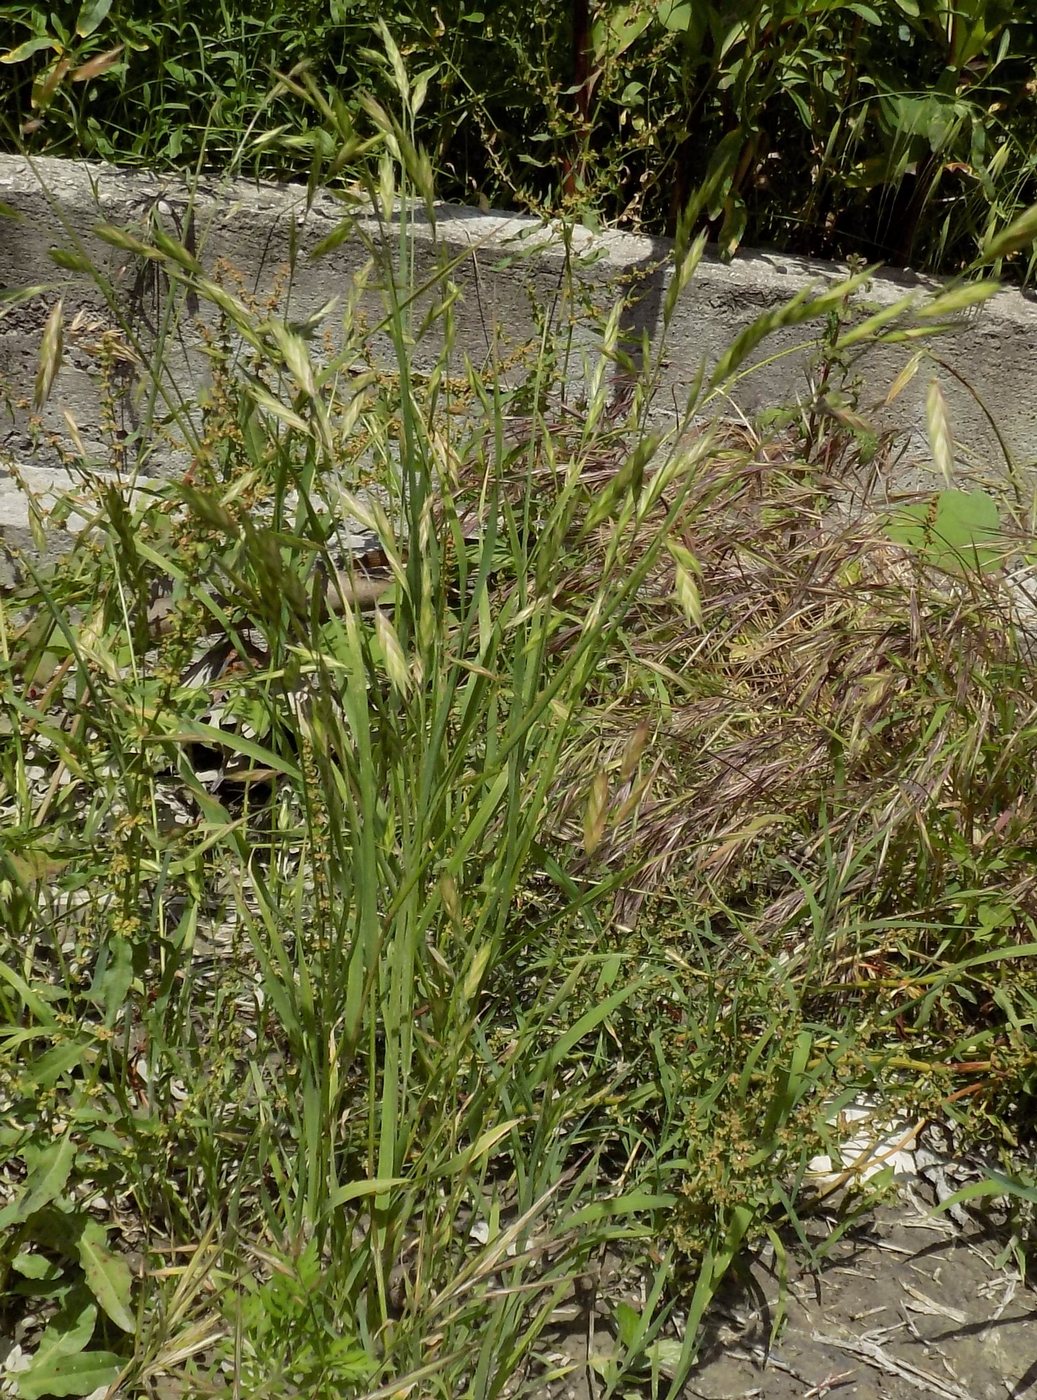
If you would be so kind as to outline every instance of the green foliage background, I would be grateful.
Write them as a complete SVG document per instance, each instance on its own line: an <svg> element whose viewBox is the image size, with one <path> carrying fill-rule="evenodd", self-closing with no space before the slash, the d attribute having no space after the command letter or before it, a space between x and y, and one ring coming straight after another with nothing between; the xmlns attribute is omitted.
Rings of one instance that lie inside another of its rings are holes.
<svg viewBox="0 0 1037 1400"><path fill-rule="evenodd" d="M0 107L7 147L174 167L239 168L268 177L305 176L334 138L288 97L270 98L275 74L305 62L323 87L336 90L362 126L361 92L392 98L374 26L386 20L412 73L428 77L415 135L432 153L441 198L558 212L655 233L672 233L685 210L730 253L742 242L812 255L865 257L947 274L970 263L985 239L1037 196L1034 143L1037 25L1032 8L1012 0L758 0L632 0L535 0L399 4L391 15L372 0L325 0L243 6L236 0L155 6L140 0L88 0L82 5L7 5L0 40L9 72ZM1025 252L999 271L1028 280L1032 261ZM96 76L82 67L120 43L123 50Z"/></svg>

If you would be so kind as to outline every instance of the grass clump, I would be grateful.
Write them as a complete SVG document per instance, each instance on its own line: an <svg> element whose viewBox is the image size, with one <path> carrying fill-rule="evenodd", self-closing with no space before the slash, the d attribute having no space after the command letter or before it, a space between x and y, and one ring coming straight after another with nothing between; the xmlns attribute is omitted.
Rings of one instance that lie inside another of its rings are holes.
<svg viewBox="0 0 1037 1400"><path fill-rule="evenodd" d="M559 1310L575 1297L605 1313L613 1342L589 1358L610 1395L644 1383L675 1395L695 1357L707 1305L744 1252L767 1238L780 1252L818 1192L809 1165L820 1150L839 1152L838 1111L865 1093L918 1118L954 1115L969 1136L1020 1164L1033 1069L1032 699L1005 578L1006 530L982 568L925 549L928 515L907 544L864 491L847 507L846 479L882 465L876 439L806 418L766 437L717 425L662 435L646 429L646 381L621 413L608 411L614 321L581 413L550 416L558 387L546 352L514 391L493 370L455 363L449 269L441 270L438 320L419 327L398 273L411 265L407 215L386 156L367 193L397 245L371 239L369 285L381 289L395 368L376 373L353 287L327 357L314 354L316 332L210 278L192 253L157 237L142 249L208 316L213 382L197 403L178 402L154 361L156 425L191 458L182 479L95 484L95 519L68 555L3 599L0 788L7 838L0 858L3 1306L24 1351L7 1373L18 1394L152 1393L161 1380L186 1394L531 1395L578 1363L559 1353ZM849 293L840 287L769 314L728 353L708 389L718 394L767 331L837 312ZM381 576L341 542L345 516L379 540ZM443 336L432 374L413 373L414 339ZM393 123L389 145L424 180L408 131ZM531 405L516 441L504 429L517 401ZM60 336L50 334L41 384L52 382Z"/></svg>

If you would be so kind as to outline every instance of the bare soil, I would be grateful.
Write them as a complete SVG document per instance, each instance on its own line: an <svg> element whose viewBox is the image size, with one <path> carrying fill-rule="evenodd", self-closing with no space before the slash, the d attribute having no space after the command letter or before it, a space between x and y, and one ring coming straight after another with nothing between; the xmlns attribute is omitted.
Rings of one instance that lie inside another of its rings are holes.
<svg viewBox="0 0 1037 1400"><path fill-rule="evenodd" d="M876 1210L867 1221L826 1250L824 1260L814 1269L791 1249L785 1319L773 1344L770 1340L781 1289L773 1266L759 1260L713 1304L700 1361L682 1394L690 1400L917 1400L1037 1400L1037 1291L1003 1255L1004 1240L977 1224L966 1225L931 1215L923 1204L910 1199ZM554 1355L582 1362L553 1393L574 1400L597 1400L605 1388L584 1361L589 1338L594 1350L610 1350L606 1321L599 1317L592 1331L573 1329ZM823 1246L827 1225L819 1219L810 1226L813 1247ZM650 1394L634 1385L619 1392L624 1397Z"/></svg>
<svg viewBox="0 0 1037 1400"><path fill-rule="evenodd" d="M862 1228L835 1245L819 1272L793 1266L787 1306L789 1319L771 1349L767 1345L778 1290L774 1277L761 1267L754 1270L751 1290L715 1309L706 1350L686 1393L697 1400L732 1400L757 1396L772 1400L813 1400L829 1395L845 1400L913 1400L921 1396L952 1400L1016 1400L1037 1395L1037 1291L1021 1280L1015 1263L1000 1264L1001 1244L978 1226L964 1228L945 1217L935 1219L908 1203L880 1211Z"/></svg>

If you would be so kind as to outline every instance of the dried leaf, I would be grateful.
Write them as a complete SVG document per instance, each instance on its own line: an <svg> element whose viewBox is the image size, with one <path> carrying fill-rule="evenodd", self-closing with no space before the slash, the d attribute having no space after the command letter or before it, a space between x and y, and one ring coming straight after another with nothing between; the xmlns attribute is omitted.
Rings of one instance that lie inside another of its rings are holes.
<svg viewBox="0 0 1037 1400"><path fill-rule="evenodd" d="M584 850L589 856L600 844L604 833L608 798L608 777L604 771L599 771L593 780L589 792L584 818Z"/></svg>
<svg viewBox="0 0 1037 1400"><path fill-rule="evenodd" d="M917 350L897 375L890 387L884 402L886 406L892 404L914 378L926 352Z"/></svg>
<svg viewBox="0 0 1037 1400"><path fill-rule="evenodd" d="M700 593L696 582L690 570L678 565L675 571L675 590L678 602L689 621L699 628L704 627L704 620Z"/></svg>
<svg viewBox="0 0 1037 1400"><path fill-rule="evenodd" d="M46 110L71 65L70 59L63 56L54 62L33 84L31 100L33 108L40 110Z"/></svg>
<svg viewBox="0 0 1037 1400"><path fill-rule="evenodd" d="M411 679L402 648L395 630L388 617L380 608L376 608L374 616L376 636L381 646L387 674L392 685L401 695L406 696L411 688Z"/></svg>
<svg viewBox="0 0 1037 1400"><path fill-rule="evenodd" d="M63 328L63 299L59 299L49 313L43 334L34 391L34 408L38 411L47 400L62 361L64 333Z"/></svg>
<svg viewBox="0 0 1037 1400"><path fill-rule="evenodd" d="M637 767L651 731L649 724L645 722L641 722L628 739L623 751L620 768L620 782L626 782L633 774Z"/></svg>
<svg viewBox="0 0 1037 1400"><path fill-rule="evenodd" d="M954 467L953 445L945 397L935 376L930 382L926 403L927 423L930 445L934 462L949 488L953 485Z"/></svg>
<svg viewBox="0 0 1037 1400"><path fill-rule="evenodd" d="M87 61L75 69L71 79L73 83L83 83L99 76L114 66L119 61L125 46L120 43L113 48Z"/></svg>

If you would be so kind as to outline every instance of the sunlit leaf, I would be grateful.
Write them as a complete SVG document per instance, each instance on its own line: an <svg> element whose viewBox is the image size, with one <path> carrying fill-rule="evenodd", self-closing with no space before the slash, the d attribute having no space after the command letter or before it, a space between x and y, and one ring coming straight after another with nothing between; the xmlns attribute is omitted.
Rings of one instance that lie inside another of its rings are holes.
<svg viewBox="0 0 1037 1400"><path fill-rule="evenodd" d="M80 10L76 26L76 33L81 37L87 37L93 33L107 16L114 0L86 0Z"/></svg>
<svg viewBox="0 0 1037 1400"><path fill-rule="evenodd" d="M652 17L649 7L636 7L632 4L612 7L604 6L596 8L595 17L592 27L592 48L595 61L600 62L607 57L614 60L627 51L651 23Z"/></svg>
<svg viewBox="0 0 1037 1400"><path fill-rule="evenodd" d="M58 42L48 35L43 35L27 40L15 48L0 55L0 63L7 64L17 63L47 49L59 49Z"/></svg>
<svg viewBox="0 0 1037 1400"><path fill-rule="evenodd" d="M46 1378L48 1385L58 1359L75 1356L86 1348L93 1334L98 1314L97 1306L86 1287L76 1286L64 1300L58 1312L47 1325L34 1351L31 1364L27 1370L19 1374L19 1387L22 1395L26 1394L26 1382L30 1391L39 1383L40 1376Z"/></svg>
<svg viewBox="0 0 1037 1400"><path fill-rule="evenodd" d="M125 1333L135 1332L136 1322L129 1308L132 1278L129 1267L124 1259L110 1250L107 1243L107 1232L99 1221L89 1219L83 1225L77 1241L79 1258L90 1291L108 1317Z"/></svg>
<svg viewBox="0 0 1037 1400"><path fill-rule="evenodd" d="M996 501L985 492L952 490L940 491L930 502L903 507L888 518L885 526L887 534L896 542L918 550L929 563L941 569L956 571L968 566L984 569L996 566L1004 552L1001 542L1000 515Z"/></svg>
<svg viewBox="0 0 1037 1400"><path fill-rule="evenodd" d="M983 259L992 260L1029 247L1037 240L1037 205L1033 205L1013 220L1003 229L984 244L982 253Z"/></svg>
<svg viewBox="0 0 1037 1400"><path fill-rule="evenodd" d="M407 1178L397 1177L380 1177L349 1183L333 1192L328 1203L330 1208L334 1209L355 1200L373 1196L383 1195L408 1184Z"/></svg>
<svg viewBox="0 0 1037 1400"><path fill-rule="evenodd" d="M691 0L661 0L656 11L656 17L663 27L673 32L684 32L689 29L692 19L692 5Z"/></svg>
<svg viewBox="0 0 1037 1400"><path fill-rule="evenodd" d="M74 1355L52 1355L32 1371L23 1373L17 1378L18 1394L22 1400L39 1400L43 1397L87 1396L110 1386L123 1368L123 1361L114 1353L102 1351L84 1351Z"/></svg>
<svg viewBox="0 0 1037 1400"><path fill-rule="evenodd" d="M23 1150L28 1173L21 1194L0 1211L0 1230L30 1219L33 1215L58 1197L63 1191L75 1159L75 1146L70 1136L43 1148L28 1146Z"/></svg>

